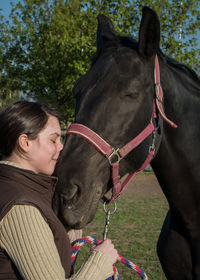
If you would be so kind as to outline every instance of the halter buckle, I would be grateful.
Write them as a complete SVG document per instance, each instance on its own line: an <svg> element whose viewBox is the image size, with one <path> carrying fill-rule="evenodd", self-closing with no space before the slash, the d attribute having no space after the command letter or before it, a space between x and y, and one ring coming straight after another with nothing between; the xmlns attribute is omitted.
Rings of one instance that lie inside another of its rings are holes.
<svg viewBox="0 0 200 280"><path fill-rule="evenodd" d="M121 162L120 161L122 158L119 153L119 148L115 150L113 147L113 152L108 156L107 157L109 162L111 166L115 163Z"/></svg>

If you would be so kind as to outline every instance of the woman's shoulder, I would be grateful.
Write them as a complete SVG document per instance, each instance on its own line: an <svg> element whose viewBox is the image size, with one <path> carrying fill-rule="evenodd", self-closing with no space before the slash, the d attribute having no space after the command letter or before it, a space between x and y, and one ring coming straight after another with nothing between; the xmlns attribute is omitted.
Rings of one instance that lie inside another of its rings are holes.
<svg viewBox="0 0 200 280"><path fill-rule="evenodd" d="M24 204L26 205L20 204L16 204L18 205L13 205L5 215L0 222L0 226L4 225L7 221L14 221L12 222L13 224L16 222L22 222L24 218L25 217L29 217L30 222L32 218L33 219L41 219L42 215L39 209L33 205Z"/></svg>

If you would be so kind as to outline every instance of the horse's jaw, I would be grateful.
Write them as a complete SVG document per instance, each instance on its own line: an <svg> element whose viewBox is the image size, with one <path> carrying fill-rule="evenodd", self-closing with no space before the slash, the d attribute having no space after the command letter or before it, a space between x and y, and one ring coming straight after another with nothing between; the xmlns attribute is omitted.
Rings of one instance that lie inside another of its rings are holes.
<svg viewBox="0 0 200 280"><path fill-rule="evenodd" d="M100 200L102 196L102 186L100 185L93 185L89 190L89 191L80 197L77 201L69 200L67 195L62 194L60 193L55 193L53 204L53 208L55 213L67 229L81 229L83 228L92 221L96 213L98 206ZM66 200L64 197L66 196Z"/></svg>
<svg viewBox="0 0 200 280"><path fill-rule="evenodd" d="M95 209L93 212L85 212L84 215L80 209L79 210L73 209L75 210L67 209L63 209L62 216L61 220L63 223L67 228L76 229L81 229L83 228L92 221L95 215L96 211ZM96 208L97 210L98 205L97 203Z"/></svg>

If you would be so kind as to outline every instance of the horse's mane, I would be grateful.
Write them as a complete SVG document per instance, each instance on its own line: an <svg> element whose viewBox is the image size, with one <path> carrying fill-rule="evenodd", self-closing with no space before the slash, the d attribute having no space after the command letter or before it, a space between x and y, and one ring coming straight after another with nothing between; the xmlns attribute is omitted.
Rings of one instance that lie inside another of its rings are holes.
<svg viewBox="0 0 200 280"><path fill-rule="evenodd" d="M192 79L199 83L200 83L200 76L198 76L196 72L188 66L173 59L164 54L161 50L159 50L158 55L163 62L179 70L187 75ZM138 44L137 40L130 37L124 36L117 36L117 40L115 41L113 45L112 44L111 42L109 46L105 46L105 48L110 48L112 47L116 49L119 46L123 46L137 50L138 48ZM101 49L98 53L97 51L96 57L94 59L92 64L96 61L102 51Z"/></svg>
<svg viewBox="0 0 200 280"><path fill-rule="evenodd" d="M162 61L175 68L176 68L184 73L188 75L194 80L200 83L200 77L198 75L193 69L186 65L177 61L176 60L171 58L166 55L160 50L158 56L159 54L159 56L162 60Z"/></svg>

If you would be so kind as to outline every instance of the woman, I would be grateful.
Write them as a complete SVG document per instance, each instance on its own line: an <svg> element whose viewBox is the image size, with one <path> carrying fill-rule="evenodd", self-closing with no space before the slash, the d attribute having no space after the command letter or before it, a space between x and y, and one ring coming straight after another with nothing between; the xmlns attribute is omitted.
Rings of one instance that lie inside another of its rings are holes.
<svg viewBox="0 0 200 280"><path fill-rule="evenodd" d="M53 172L61 150L63 146L60 140L61 131L57 115L47 107L36 102L18 101L0 113L0 129L1 133L0 142L0 153L1 157L0 166L0 273L0 279L25 279L44 280L49 279L56 280L73 279L88 280L93 279L97 280L109 278L113 273L112 265L117 261L117 252L110 240L105 241L94 249L87 260L75 275L70 276L70 269L71 249L70 242L63 226L54 213L51 206L52 202L52 198L57 179L51 175Z"/></svg>

